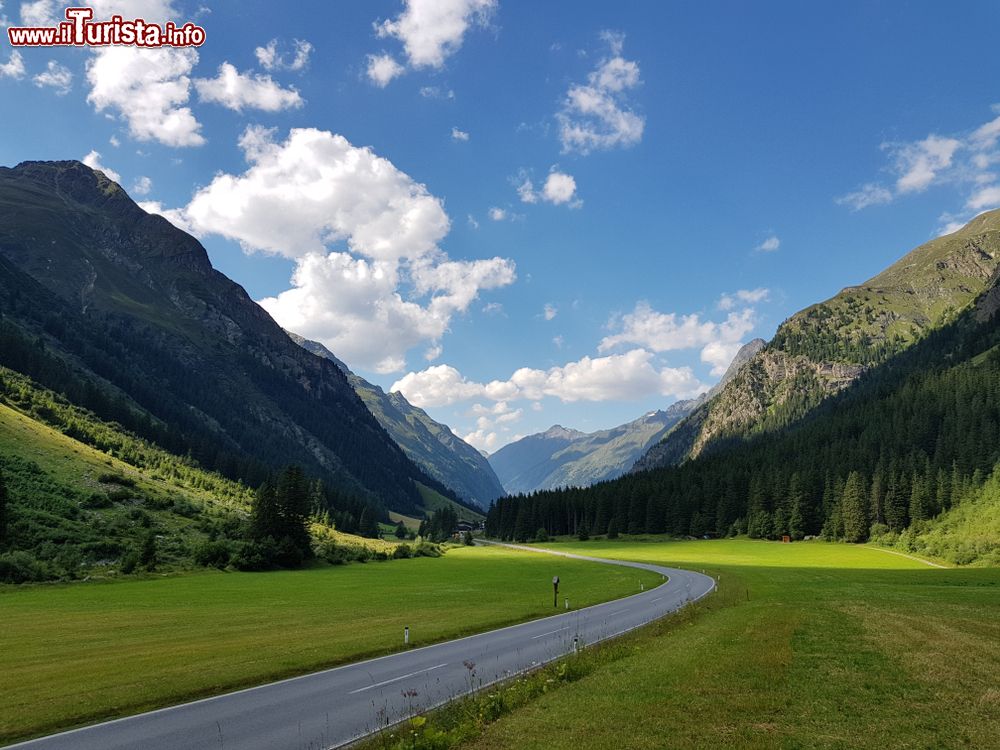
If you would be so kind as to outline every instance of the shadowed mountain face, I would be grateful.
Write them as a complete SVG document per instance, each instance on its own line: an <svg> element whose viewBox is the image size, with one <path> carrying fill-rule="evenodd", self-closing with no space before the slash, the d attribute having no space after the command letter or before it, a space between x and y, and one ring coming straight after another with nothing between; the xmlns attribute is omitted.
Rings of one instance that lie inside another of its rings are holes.
<svg viewBox="0 0 1000 750"><path fill-rule="evenodd" d="M76 401L175 452L190 453L206 467L255 484L284 464L296 463L342 493L395 510L410 511L423 506L414 480L443 489L409 460L369 412L336 364L302 350L239 286L212 268L202 244L164 219L142 211L117 184L78 162L26 162L12 169L0 168L0 335L0 362L70 396Z"/></svg>
<svg viewBox="0 0 1000 750"><path fill-rule="evenodd" d="M290 333L292 339L309 351L333 362L347 375L348 380L377 420L409 457L428 474L453 490L461 498L484 509L489 507L490 502L505 494L503 487L486 458L474 448L455 435L448 426L437 422L421 409L413 406L398 392L388 393L351 372L347 366L321 344Z"/></svg>
<svg viewBox="0 0 1000 750"><path fill-rule="evenodd" d="M918 247L882 273L858 286L848 287L829 300L799 312L783 323L770 343L754 356L716 396L698 407L648 452L636 466L637 471L672 465L755 435L780 429L803 417L828 397L852 385L864 372L892 358L929 334L952 321L991 285L1000 263L1000 209L980 215L961 230Z"/></svg>

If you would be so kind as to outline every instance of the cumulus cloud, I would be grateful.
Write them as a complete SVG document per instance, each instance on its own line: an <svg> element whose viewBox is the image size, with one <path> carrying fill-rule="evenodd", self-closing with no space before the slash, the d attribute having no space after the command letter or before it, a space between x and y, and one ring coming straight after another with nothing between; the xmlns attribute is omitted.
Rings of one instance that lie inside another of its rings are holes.
<svg viewBox="0 0 1000 750"><path fill-rule="evenodd" d="M689 368L658 367L652 353L642 349L635 349L625 353L593 358L586 356L576 361L547 369L520 368L506 381L495 380L485 384L469 381L451 366L442 365L419 372L411 372L393 384L391 390L400 392L413 404L422 407L446 406L466 400L482 398L505 402L520 399L537 401L545 397L554 397L566 402L588 401L635 400L654 395L682 398L695 395L706 389Z"/></svg>
<svg viewBox="0 0 1000 750"><path fill-rule="evenodd" d="M17 50L13 50L10 55L6 63L0 63L0 79L5 78L11 78L17 80L23 78L26 73L22 54Z"/></svg>
<svg viewBox="0 0 1000 750"><path fill-rule="evenodd" d="M601 36L610 48L610 55L602 59L595 70L590 73L585 84L574 84L569 88L560 111L556 116L560 129L560 140L564 152L578 152L586 155L592 151L631 146L641 141L646 119L634 111L627 95L640 84L639 64L623 57L624 34L606 31Z"/></svg>
<svg viewBox="0 0 1000 750"><path fill-rule="evenodd" d="M201 101L219 104L229 109L240 112L247 108L272 112L301 107L304 102L294 88L284 89L267 75L252 75L240 72L227 61L219 65L217 77L209 79L195 79L194 83Z"/></svg>
<svg viewBox="0 0 1000 750"><path fill-rule="evenodd" d="M61 96L69 93L72 87L73 74L68 68L60 64L54 60L50 60L47 64L46 69L33 77L34 84L41 88L49 87L55 90L56 94Z"/></svg>
<svg viewBox="0 0 1000 750"><path fill-rule="evenodd" d="M370 81L381 88L385 87L395 78L405 72L405 68L390 55L386 54L379 55L369 55L367 59L367 75Z"/></svg>
<svg viewBox="0 0 1000 750"><path fill-rule="evenodd" d="M142 196L148 195L152 189L152 180L147 176L140 176L135 182L132 187L132 193Z"/></svg>
<svg viewBox="0 0 1000 750"><path fill-rule="evenodd" d="M721 376L742 343L742 339L755 327L757 320L755 309L750 306L729 312L725 320L718 322L704 319L698 314L681 315L657 312L644 302L639 302L632 312L613 320L609 326L619 331L602 339L598 348L602 353L624 345L637 345L655 352L701 348L701 360L712 365L712 375ZM737 302L755 304L749 300L742 300L737 297L723 298L727 304L731 301L735 307ZM757 289L746 293L750 297L757 296ZM757 301L767 299L765 294Z"/></svg>
<svg viewBox="0 0 1000 750"><path fill-rule="evenodd" d="M1000 206L1000 182L991 168L1000 162L1000 115L968 131L947 136L933 133L917 141L884 143L881 149L889 155L887 169L894 177L894 183L890 186L874 182L866 183L856 190L834 200L856 211L870 206L887 204L901 196L923 192L934 186L949 185L956 187L964 194L962 211L943 213L941 232L947 233L963 225L978 212ZM994 107L994 111L1000 113L1000 108Z"/></svg>
<svg viewBox="0 0 1000 750"><path fill-rule="evenodd" d="M293 39L293 47L291 59L286 59L279 50L279 43L278 39L272 39L265 46L255 48L255 55L259 63L265 70L272 71L278 70L299 71L308 66L310 56L314 48L310 42L297 39Z"/></svg>
<svg viewBox="0 0 1000 750"><path fill-rule="evenodd" d="M582 201L577 198L576 191L577 186L574 178L570 175L553 169L549 174L540 191L536 191L535 187L531 179L525 176L517 188L518 195L522 202L532 204L544 201L555 205L568 204L572 208L582 207Z"/></svg>
<svg viewBox="0 0 1000 750"><path fill-rule="evenodd" d="M486 26L497 7L497 0L405 0L405 7L397 17L374 24L378 38L397 40L402 43L408 66L415 69L427 68L440 69L448 58L461 47L465 35L471 26ZM383 87L406 69L388 54L369 56L368 73L373 82ZM377 66L373 75L373 60Z"/></svg>
<svg viewBox="0 0 1000 750"><path fill-rule="evenodd" d="M198 53L192 49L140 49L128 47L106 47L98 50L87 64L87 78L92 88L87 99L100 112L108 110L116 112L126 121L130 134L139 141L157 141L165 145L177 147L202 145L205 141L200 132L201 126L188 106L191 82L189 75L198 60Z"/></svg>
<svg viewBox="0 0 1000 750"><path fill-rule="evenodd" d="M470 137L469 133L461 130L457 127L453 127L451 133L452 140L465 142L469 141Z"/></svg>
<svg viewBox="0 0 1000 750"><path fill-rule="evenodd" d="M557 308L551 303L546 303L543 308L543 315L546 321L551 321L557 316L558 312Z"/></svg>
<svg viewBox="0 0 1000 750"><path fill-rule="evenodd" d="M435 352L454 315L465 312L482 291L512 284L516 276L513 261L498 257L474 260L451 260L438 246L451 227L441 201L420 184L368 148L355 147L343 136L316 129L293 129L284 141L278 141L274 130L250 126L239 140L249 167L241 174L218 174L211 183L198 191L181 213L181 222L198 234L217 234L239 242L246 251L274 252L297 262L290 289L260 302L282 326L322 343L353 366L384 373L404 369L407 351L422 345Z"/></svg>
<svg viewBox="0 0 1000 750"><path fill-rule="evenodd" d="M508 217L508 213L505 209L498 207L491 207L488 212L489 218L494 221L498 222L503 221Z"/></svg>
<svg viewBox="0 0 1000 750"><path fill-rule="evenodd" d="M777 235L770 235L755 247L758 252L763 252L768 253L775 252L780 248L781 242Z"/></svg>
<svg viewBox="0 0 1000 750"><path fill-rule="evenodd" d="M112 169L105 166L100 163L101 155L97 150L92 150L82 159L82 163L91 168L102 172L110 179L119 183L121 182L121 177L119 173Z"/></svg>

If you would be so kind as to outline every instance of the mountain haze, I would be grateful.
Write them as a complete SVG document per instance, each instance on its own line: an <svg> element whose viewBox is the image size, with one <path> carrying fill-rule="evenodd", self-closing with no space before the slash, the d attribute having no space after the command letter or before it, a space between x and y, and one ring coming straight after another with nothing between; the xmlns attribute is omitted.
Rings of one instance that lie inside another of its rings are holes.
<svg viewBox="0 0 1000 750"><path fill-rule="evenodd" d="M349 381L370 411L410 459L430 475L455 492L459 497L484 509L495 499L505 494L500 482L486 458L477 450L455 435L448 426L435 421L423 410L413 406L398 392L388 393L357 375L323 345L290 332L293 340L310 352L334 362L346 374Z"/></svg>

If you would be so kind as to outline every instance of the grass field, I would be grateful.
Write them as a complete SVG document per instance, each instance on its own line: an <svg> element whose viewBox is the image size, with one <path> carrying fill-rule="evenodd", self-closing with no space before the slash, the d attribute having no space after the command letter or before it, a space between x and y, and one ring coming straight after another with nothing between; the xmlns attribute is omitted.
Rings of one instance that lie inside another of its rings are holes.
<svg viewBox="0 0 1000 750"><path fill-rule="evenodd" d="M1000 569L936 569L907 558L864 547L818 543L783 544L743 540L685 542L578 542L550 545L561 550L704 569L721 577L719 592L696 605L697 611L656 624L627 639L625 655L501 718L467 747L554 750L676 748L998 748L1000 737Z"/></svg>
<svg viewBox="0 0 1000 750"><path fill-rule="evenodd" d="M274 573L210 573L109 583L0 588L0 743L71 726L300 673L402 648L403 626L411 627L411 643L416 646L551 614L551 576L560 575L562 591L575 608L630 594L659 581L659 576L633 570L496 548L453 548L443 557Z"/></svg>

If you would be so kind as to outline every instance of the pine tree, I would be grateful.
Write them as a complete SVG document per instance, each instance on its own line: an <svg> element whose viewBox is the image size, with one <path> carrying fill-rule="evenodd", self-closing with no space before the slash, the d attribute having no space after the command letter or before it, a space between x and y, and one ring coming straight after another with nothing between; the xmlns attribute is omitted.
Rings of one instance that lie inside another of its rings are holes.
<svg viewBox="0 0 1000 750"><path fill-rule="evenodd" d="M395 535L397 539L406 539L408 533L405 525L401 521L397 523L395 531Z"/></svg>
<svg viewBox="0 0 1000 750"><path fill-rule="evenodd" d="M251 506L250 521L250 534L252 538L259 541L269 537L274 540L280 537L282 524L281 515L274 486L270 481L266 481L258 488Z"/></svg>
<svg viewBox="0 0 1000 750"><path fill-rule="evenodd" d="M790 478L787 496L787 504L789 508L788 532L792 539L801 540L805 535L805 520L803 511L805 500L805 494L802 486L801 477L798 472L794 472Z"/></svg>
<svg viewBox="0 0 1000 750"><path fill-rule="evenodd" d="M1 548L6 538L7 528L7 490L2 471L0 471L0 546Z"/></svg>
<svg viewBox="0 0 1000 750"><path fill-rule="evenodd" d="M868 538L869 526L867 512L866 483L861 474L855 471L850 473L844 488L841 505L841 519L843 524L844 538L847 542L856 543L864 541Z"/></svg>

